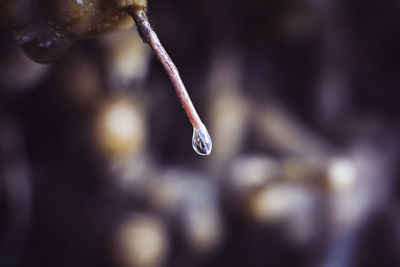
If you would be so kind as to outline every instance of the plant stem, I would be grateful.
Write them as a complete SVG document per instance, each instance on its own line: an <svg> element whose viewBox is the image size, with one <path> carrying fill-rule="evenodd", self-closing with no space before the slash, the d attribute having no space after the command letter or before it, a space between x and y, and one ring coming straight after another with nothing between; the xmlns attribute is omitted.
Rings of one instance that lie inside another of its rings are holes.
<svg viewBox="0 0 400 267"><path fill-rule="evenodd" d="M148 43L162 64L169 77L183 108L185 111L190 122L195 129L200 129L203 124L191 100L183 82L180 76L179 71L162 45L154 30L152 28L149 22L146 14L143 9L129 9L129 13L135 21L138 31L141 37L145 43Z"/></svg>

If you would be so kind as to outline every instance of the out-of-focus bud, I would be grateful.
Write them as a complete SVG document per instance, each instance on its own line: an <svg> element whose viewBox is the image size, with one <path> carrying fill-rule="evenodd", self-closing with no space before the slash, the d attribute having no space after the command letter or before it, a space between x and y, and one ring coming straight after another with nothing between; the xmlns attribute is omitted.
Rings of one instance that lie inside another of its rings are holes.
<svg viewBox="0 0 400 267"><path fill-rule="evenodd" d="M116 32L101 37L100 40L106 50L105 52L109 77L114 84L121 84L125 85L142 80L147 73L151 53L148 47L144 45L142 40L138 34L136 28L134 28L128 31Z"/></svg>
<svg viewBox="0 0 400 267"><path fill-rule="evenodd" d="M356 183L358 175L357 171L358 172L354 162L350 159L342 158L336 158L331 161L328 167L328 181L330 189L335 192L342 191L347 191L353 187Z"/></svg>
<svg viewBox="0 0 400 267"><path fill-rule="evenodd" d="M278 177L279 173L279 165L276 161L269 157L260 155L253 155L251 156L241 157L235 160L231 166L230 173L231 180L229 185L236 191L247 191L258 187L263 186L268 182Z"/></svg>
<svg viewBox="0 0 400 267"><path fill-rule="evenodd" d="M214 61L211 67L211 75L209 83L209 87L213 89L210 92L210 107L211 129L214 146L212 161L213 166L219 166L230 162L240 151L247 127L248 110L247 103L244 96L240 94L240 79L242 66L238 57L238 51L232 48L228 49L224 46L216 49L214 57Z"/></svg>
<svg viewBox="0 0 400 267"><path fill-rule="evenodd" d="M328 184L330 191L330 206L331 226L333 231L345 231L354 227L361 222L364 217L373 207L376 200L375 190L379 191L380 187L372 186L370 178L376 178L375 174L370 170L358 168L362 162L352 155L347 156L334 158L330 163L327 174Z"/></svg>
<svg viewBox="0 0 400 267"><path fill-rule="evenodd" d="M249 198L249 210L251 217L257 221L265 222L278 220L283 218L288 212L291 207L288 202L290 202L290 199L287 200L286 187L276 186L270 186L264 188L258 192L252 194Z"/></svg>
<svg viewBox="0 0 400 267"><path fill-rule="evenodd" d="M150 182L149 193L148 197L154 208L168 216L175 217L181 226L183 238L189 247L196 253L205 253L210 251L216 247L221 239L223 232L221 219L218 212L218 202L215 182L208 180L203 176L197 173L181 169L166 169L158 177L154 177Z"/></svg>
<svg viewBox="0 0 400 267"><path fill-rule="evenodd" d="M98 138L99 144L103 151L113 156L128 155L134 157L140 154L143 150L146 139L146 129L143 112L139 103L134 101L127 100L127 95L125 98L115 99L103 106L98 117L96 130Z"/></svg>
<svg viewBox="0 0 400 267"><path fill-rule="evenodd" d="M247 128L246 123L247 113L245 104L242 99L237 93L227 90L221 92L213 97L212 107L212 128L214 148L213 162L215 160L216 164L227 163L238 154Z"/></svg>
<svg viewBox="0 0 400 267"><path fill-rule="evenodd" d="M168 239L165 227L159 219L155 217L147 215L136 215L125 220L120 226L116 233L114 242L114 251L116 259L123 267L153 267L160 266L166 257L168 252Z"/></svg>
<svg viewBox="0 0 400 267"><path fill-rule="evenodd" d="M184 192L185 192L185 199L181 215L182 217L185 238L191 248L198 253L205 253L214 249L219 243L223 234L222 222L218 212L218 198L216 188L216 184L212 181L205 179L199 179L200 177L194 177L191 179L186 181Z"/></svg>
<svg viewBox="0 0 400 267"><path fill-rule="evenodd" d="M266 187L251 195L248 200L248 207L251 218L258 223L278 223L286 228L286 232L289 238L295 243L303 244L313 240L318 235L317 228L319 214L318 213L317 196L314 191L308 186L304 186L281 184Z"/></svg>
<svg viewBox="0 0 400 267"><path fill-rule="evenodd" d="M184 222L184 227L187 240L192 249L199 253L203 253L208 252L215 248L221 240L222 236L222 229L221 220L216 210L209 208L202 209L189 211L186 215Z"/></svg>

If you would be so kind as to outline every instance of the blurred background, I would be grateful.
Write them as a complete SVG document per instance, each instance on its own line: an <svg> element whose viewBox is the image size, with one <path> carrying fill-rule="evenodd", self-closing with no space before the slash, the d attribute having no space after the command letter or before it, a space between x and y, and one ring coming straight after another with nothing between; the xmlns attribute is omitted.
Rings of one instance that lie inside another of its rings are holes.
<svg viewBox="0 0 400 267"><path fill-rule="evenodd" d="M161 40L178 67L194 103L213 139L213 153L208 157L199 157L191 148L192 129L160 64L138 36L135 27L128 31L113 33L75 44L57 61L48 65L35 64L20 51L12 35L2 29L0 34L0 266L52 267L109 266L124 267L283 266L339 267L400 266L399 116L400 112L400 2L388 0L267 0L231 1L149 0L149 17Z"/></svg>

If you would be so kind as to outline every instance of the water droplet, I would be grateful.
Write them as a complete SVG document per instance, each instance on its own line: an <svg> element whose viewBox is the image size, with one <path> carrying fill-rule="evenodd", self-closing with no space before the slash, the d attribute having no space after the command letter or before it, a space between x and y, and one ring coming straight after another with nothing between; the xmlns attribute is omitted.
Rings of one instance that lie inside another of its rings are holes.
<svg viewBox="0 0 400 267"><path fill-rule="evenodd" d="M212 147L212 142L209 134L205 126L203 125L202 124L200 128L194 128L193 131L192 144L193 148L197 154L202 155L208 155L211 153Z"/></svg>
<svg viewBox="0 0 400 267"><path fill-rule="evenodd" d="M63 55L66 51L72 44L72 41L65 39L56 40L46 39L34 38L29 40L21 45L22 48L26 55L36 62L45 63L49 63L54 61Z"/></svg>
<svg viewBox="0 0 400 267"><path fill-rule="evenodd" d="M65 37L55 30L50 31L46 28L41 28L37 31L34 30L20 31L13 32L19 44L22 48L26 55L36 62L45 63L49 63L54 61L58 59L72 44L74 42Z"/></svg>

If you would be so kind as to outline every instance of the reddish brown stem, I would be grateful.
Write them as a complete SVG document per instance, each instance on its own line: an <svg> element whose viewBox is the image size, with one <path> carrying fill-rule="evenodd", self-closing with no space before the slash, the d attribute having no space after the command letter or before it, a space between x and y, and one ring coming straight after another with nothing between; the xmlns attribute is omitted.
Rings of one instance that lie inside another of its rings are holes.
<svg viewBox="0 0 400 267"><path fill-rule="evenodd" d="M133 18L136 24L139 33L144 42L149 44L152 49L162 64L169 77L183 108L185 111L190 122L195 129L200 129L203 124L188 94L184 84L181 78L177 68L166 51L162 45L155 32L152 28L149 22L146 14L144 10L140 9L132 9L128 12Z"/></svg>

